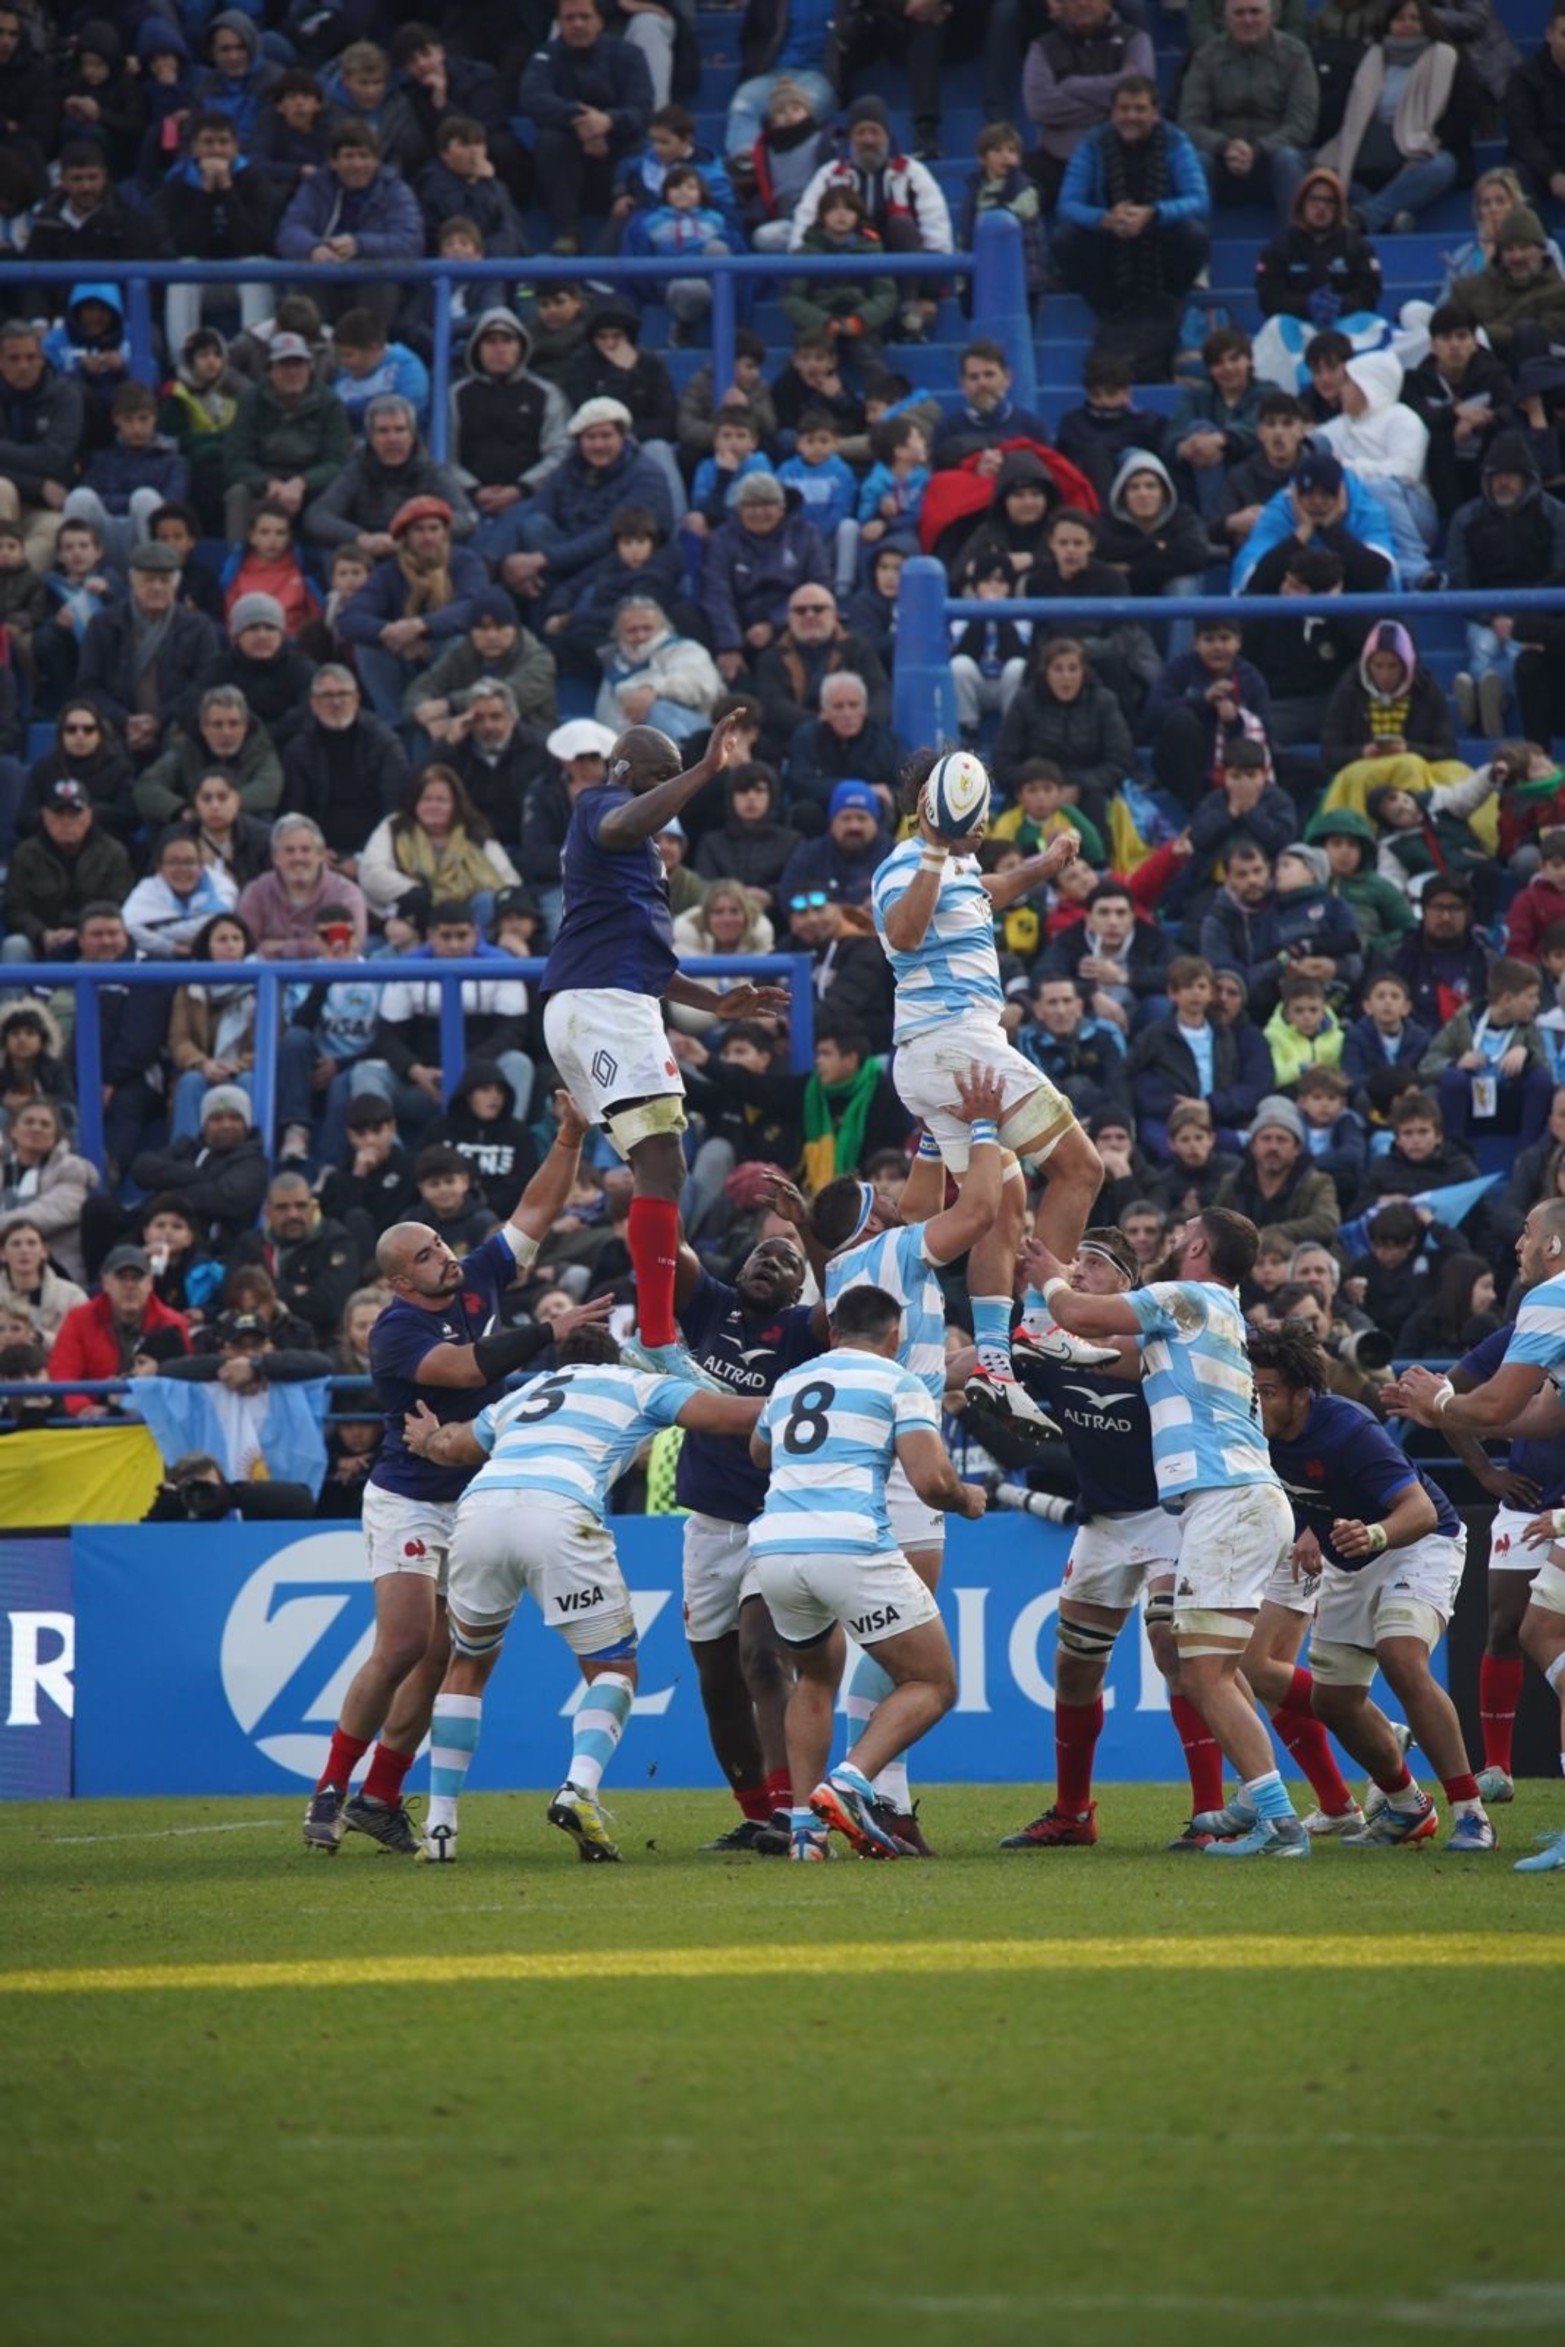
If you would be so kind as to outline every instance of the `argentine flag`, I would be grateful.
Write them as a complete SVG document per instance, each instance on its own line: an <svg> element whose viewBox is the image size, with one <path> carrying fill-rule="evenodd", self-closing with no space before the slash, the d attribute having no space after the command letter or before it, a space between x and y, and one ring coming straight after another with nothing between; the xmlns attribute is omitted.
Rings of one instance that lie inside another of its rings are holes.
<svg viewBox="0 0 1565 2347"><path fill-rule="evenodd" d="M1489 1174L1458 1183L1440 1186L1399 1200L1389 1197L1380 1200L1363 1214L1342 1225L1337 1235L1337 1244L1356 1253L1368 1246L1370 1229L1376 1215L1384 1205L1400 1202L1428 1210L1434 1220L1448 1226L1460 1224L1478 1202L1502 1177L1498 1174Z"/></svg>
<svg viewBox="0 0 1565 2347"><path fill-rule="evenodd" d="M323 1427L330 1389L329 1379L270 1385L255 1395L237 1394L218 1382L196 1382L156 1376L134 1380L130 1399L146 1423L167 1463L192 1450L216 1457L228 1481L251 1480L259 1463L271 1480L302 1482L318 1495L328 1462Z"/></svg>

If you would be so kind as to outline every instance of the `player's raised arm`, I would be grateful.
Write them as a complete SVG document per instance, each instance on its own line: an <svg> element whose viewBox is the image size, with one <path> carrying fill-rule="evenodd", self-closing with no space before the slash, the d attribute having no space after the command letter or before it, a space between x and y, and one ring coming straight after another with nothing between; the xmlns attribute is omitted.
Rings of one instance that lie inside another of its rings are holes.
<svg viewBox="0 0 1565 2347"><path fill-rule="evenodd" d="M1537 1393L1546 1373L1542 1365L1506 1360L1486 1384L1458 1396L1450 1380L1419 1366L1407 1369L1388 1392L1388 1408L1402 1412L1427 1428L1442 1430L1514 1434L1522 1414Z"/></svg>
<svg viewBox="0 0 1565 2347"><path fill-rule="evenodd" d="M1029 1281L1039 1289L1058 1326L1072 1334L1100 1341L1141 1335L1142 1323L1126 1295L1087 1295L1071 1288L1065 1267L1040 1241L1033 1239L1021 1260Z"/></svg>
<svg viewBox="0 0 1565 2347"><path fill-rule="evenodd" d="M974 1065L966 1077L955 1077L958 1100L951 1111L969 1126L971 1145L968 1166L953 1204L924 1225L925 1254L932 1264L948 1263L965 1253L993 1227L1000 1210L1006 1158L998 1137L998 1126L1005 1110L1003 1084L997 1071Z"/></svg>
<svg viewBox="0 0 1565 2347"><path fill-rule="evenodd" d="M1054 836L1042 851L1005 873L984 876L981 884L996 911L1004 910L1054 878L1076 860L1080 845L1079 834L1067 828Z"/></svg>
<svg viewBox="0 0 1565 2347"><path fill-rule="evenodd" d="M986 1495L980 1487L964 1482L958 1475L939 1434L929 1429L911 1428L898 1434L896 1442L897 1457L920 1499L931 1508L976 1520L985 1513Z"/></svg>
<svg viewBox="0 0 1565 2347"><path fill-rule="evenodd" d="M590 1128L568 1092L559 1089L553 1096L559 1126L550 1152L525 1189L505 1228L527 1242L527 1251L518 1260L526 1265L565 1208L579 1169L580 1147Z"/></svg>
<svg viewBox="0 0 1565 2347"><path fill-rule="evenodd" d="M704 754L691 769L678 771L676 751L671 762L654 754L653 745L660 743L671 753L674 745L652 728L634 727L616 743L609 764L609 784L628 787L636 794L629 801L609 810L598 825L597 844L607 852L623 852L654 836L736 757L740 746L741 713L735 711L713 726Z"/></svg>
<svg viewBox="0 0 1565 2347"><path fill-rule="evenodd" d="M457 1422L441 1424L425 1404L420 1403L404 1420L404 1438L409 1450L442 1466L478 1466L486 1460L488 1453L473 1433L471 1425Z"/></svg>

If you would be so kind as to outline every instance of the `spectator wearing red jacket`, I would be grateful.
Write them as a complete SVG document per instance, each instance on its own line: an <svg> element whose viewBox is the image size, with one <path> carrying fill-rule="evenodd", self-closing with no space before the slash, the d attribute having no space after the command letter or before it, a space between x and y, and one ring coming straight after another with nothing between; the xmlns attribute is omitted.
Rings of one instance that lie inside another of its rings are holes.
<svg viewBox="0 0 1565 2347"><path fill-rule="evenodd" d="M74 1308L63 1320L51 1352L48 1373L51 1381L98 1381L130 1376L139 1357L163 1361L189 1352L187 1318L162 1303L154 1292L150 1259L140 1247L126 1245L113 1248L103 1263L101 1294ZM121 1414L116 1397L74 1396L65 1403L68 1414L80 1418L102 1418Z"/></svg>
<svg viewBox="0 0 1565 2347"><path fill-rule="evenodd" d="M1542 937L1551 924L1565 919L1565 829L1555 828L1544 831L1539 838L1540 870L1512 901L1507 918L1508 951L1512 956L1535 962L1542 960Z"/></svg>

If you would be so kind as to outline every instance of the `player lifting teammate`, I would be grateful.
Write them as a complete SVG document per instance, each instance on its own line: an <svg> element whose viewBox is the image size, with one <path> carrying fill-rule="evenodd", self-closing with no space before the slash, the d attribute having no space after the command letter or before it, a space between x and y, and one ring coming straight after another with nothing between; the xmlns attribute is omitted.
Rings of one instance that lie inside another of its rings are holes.
<svg viewBox="0 0 1565 2347"><path fill-rule="evenodd" d="M680 974L674 953L669 888L655 838L738 753L741 717L737 712L717 722L701 760L683 771L675 742L654 727L634 726L619 737L609 755L607 784L581 793L573 807L562 858L564 912L543 976L545 1040L553 1063L592 1123L601 1123L632 1171L634 1190L625 1234L635 1279L639 1342L626 1349L626 1360L660 1371L688 1375L691 1359L678 1338L674 1307L680 1195L685 1181L683 1083L666 1037L661 1007L665 1000L728 1020L786 1009L786 989L745 983L724 992Z"/></svg>

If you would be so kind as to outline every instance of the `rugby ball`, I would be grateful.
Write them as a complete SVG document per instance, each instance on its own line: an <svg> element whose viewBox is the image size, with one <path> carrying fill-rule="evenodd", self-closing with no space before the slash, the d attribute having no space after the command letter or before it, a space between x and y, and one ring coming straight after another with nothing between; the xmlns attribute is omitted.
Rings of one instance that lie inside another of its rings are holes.
<svg viewBox="0 0 1565 2347"><path fill-rule="evenodd" d="M932 828L944 839L958 841L984 824L989 813L991 790L990 778L982 760L969 751L956 751L940 757L923 785L922 808Z"/></svg>

